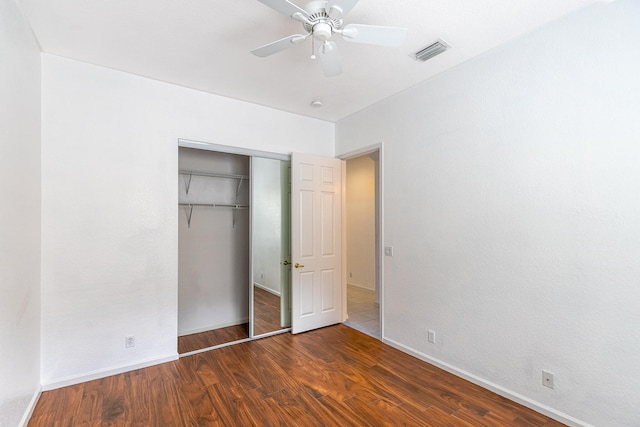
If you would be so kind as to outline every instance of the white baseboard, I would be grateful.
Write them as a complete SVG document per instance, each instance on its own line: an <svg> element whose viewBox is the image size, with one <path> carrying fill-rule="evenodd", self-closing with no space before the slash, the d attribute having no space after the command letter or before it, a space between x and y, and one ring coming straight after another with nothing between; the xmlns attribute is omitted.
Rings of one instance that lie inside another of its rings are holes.
<svg viewBox="0 0 640 427"><path fill-rule="evenodd" d="M372 292L375 292L375 288L372 288L365 285L362 285L347 281L347 286L351 286L365 290Z"/></svg>
<svg viewBox="0 0 640 427"><path fill-rule="evenodd" d="M97 370L82 374L70 376L45 383L42 384L42 390L46 391L64 387L110 376L155 365L178 360L179 355L176 353L162 357L146 360L130 365L124 365L117 367L108 368Z"/></svg>
<svg viewBox="0 0 640 427"><path fill-rule="evenodd" d="M189 335L197 333L209 331L222 328L234 326L243 324L248 323L249 319L248 318L244 318L237 321L227 323L212 325L205 326L188 330L182 331L178 331L178 337L182 336Z"/></svg>
<svg viewBox="0 0 640 427"><path fill-rule="evenodd" d="M263 290L264 291L268 292L271 294L275 295L280 296L280 292L276 291L276 290L257 282L253 282L253 286L254 286Z"/></svg>
<svg viewBox="0 0 640 427"><path fill-rule="evenodd" d="M42 393L42 387L38 387L38 388L31 400L18 426L19 427L26 427L28 424L35 408L40 397Z"/></svg>
<svg viewBox="0 0 640 427"><path fill-rule="evenodd" d="M382 341L387 344L403 352L411 355L419 359L491 391L497 394L531 409L569 426L576 427L594 427L594 426L576 418L547 406L506 388L493 383L468 372L463 370L399 343L391 339L383 337Z"/></svg>
<svg viewBox="0 0 640 427"><path fill-rule="evenodd" d="M254 286L255 286L261 289L274 295L281 296L281 293L276 291L273 289L268 287L268 286L260 284L261 283L254 282Z"/></svg>

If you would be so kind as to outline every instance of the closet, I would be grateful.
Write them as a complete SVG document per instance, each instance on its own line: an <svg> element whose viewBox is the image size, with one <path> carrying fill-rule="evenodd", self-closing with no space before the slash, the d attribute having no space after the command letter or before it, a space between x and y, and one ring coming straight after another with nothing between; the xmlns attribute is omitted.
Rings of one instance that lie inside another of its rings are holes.
<svg viewBox="0 0 640 427"><path fill-rule="evenodd" d="M285 156L274 155L282 158L269 158L266 152L262 156L234 153L232 147L212 146L219 150L193 148L184 143L179 148L178 165L179 203L178 351L182 354L287 329L290 325L290 268L288 255L290 251L289 236L290 163Z"/></svg>

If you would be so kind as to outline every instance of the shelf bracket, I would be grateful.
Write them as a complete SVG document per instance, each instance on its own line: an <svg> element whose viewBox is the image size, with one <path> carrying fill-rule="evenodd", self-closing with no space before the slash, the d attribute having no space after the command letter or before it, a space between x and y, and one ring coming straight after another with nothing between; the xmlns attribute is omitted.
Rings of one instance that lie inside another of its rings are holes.
<svg viewBox="0 0 640 427"><path fill-rule="evenodd" d="M188 182L185 177L186 193L187 196L189 193L190 186L192 178L192 173L189 173Z"/></svg>
<svg viewBox="0 0 640 427"><path fill-rule="evenodd" d="M244 180L244 176L240 176L238 184L236 190L235 199L236 205L232 213L232 228L235 228L236 220L236 211L239 207L237 204L240 190L243 182Z"/></svg>
<svg viewBox="0 0 640 427"><path fill-rule="evenodd" d="M239 178L239 180L236 191L236 201L237 201L239 194L240 189L244 180L244 178L243 176Z"/></svg>
<svg viewBox="0 0 640 427"><path fill-rule="evenodd" d="M189 204L189 209L188 218L187 224L188 222L188 228L190 228L190 225L192 217L193 209L193 205Z"/></svg>

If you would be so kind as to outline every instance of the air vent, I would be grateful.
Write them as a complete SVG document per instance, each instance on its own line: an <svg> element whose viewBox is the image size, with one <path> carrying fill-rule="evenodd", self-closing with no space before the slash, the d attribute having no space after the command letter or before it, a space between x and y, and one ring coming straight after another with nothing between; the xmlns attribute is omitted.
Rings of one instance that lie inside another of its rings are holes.
<svg viewBox="0 0 640 427"><path fill-rule="evenodd" d="M417 61L424 62L445 51L449 49L451 46L441 39L440 39L428 46L420 50L412 55Z"/></svg>

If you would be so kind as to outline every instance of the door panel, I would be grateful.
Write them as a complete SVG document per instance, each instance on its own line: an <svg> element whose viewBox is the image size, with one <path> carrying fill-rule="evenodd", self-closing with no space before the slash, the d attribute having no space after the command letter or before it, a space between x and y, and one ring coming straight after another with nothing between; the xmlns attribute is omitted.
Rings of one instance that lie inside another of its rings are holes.
<svg viewBox="0 0 640 427"><path fill-rule="evenodd" d="M322 250L321 253L323 257L336 255L335 239L336 237L336 232L335 228L336 222L340 219L335 217L335 194L323 192L321 195L322 204L321 211L321 246Z"/></svg>
<svg viewBox="0 0 640 427"><path fill-rule="evenodd" d="M294 266L292 273L292 332L297 333L342 322L342 289L344 285L342 276L342 160L295 153L292 157L292 259Z"/></svg>
<svg viewBox="0 0 640 427"><path fill-rule="evenodd" d="M336 290L334 284L336 280L335 275L335 270L322 270L322 312L326 312L331 311L336 309L336 298L335 292Z"/></svg>
<svg viewBox="0 0 640 427"><path fill-rule="evenodd" d="M300 259L306 259L314 257L314 220L313 216L314 208L314 195L313 191L309 191L301 190L299 193L299 212L304 212L309 214L300 216L300 224L298 240L300 245L299 254Z"/></svg>
<svg viewBox="0 0 640 427"><path fill-rule="evenodd" d="M304 317L305 316L313 315L314 289L313 285L314 279L314 272L306 272L300 274L300 296L299 300L300 308L300 316Z"/></svg>

